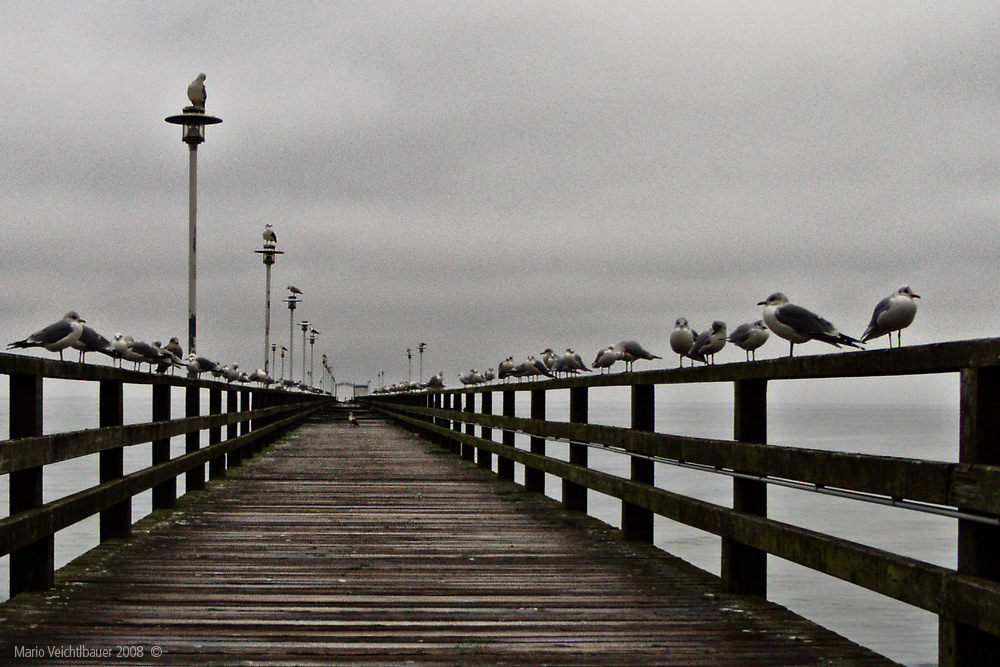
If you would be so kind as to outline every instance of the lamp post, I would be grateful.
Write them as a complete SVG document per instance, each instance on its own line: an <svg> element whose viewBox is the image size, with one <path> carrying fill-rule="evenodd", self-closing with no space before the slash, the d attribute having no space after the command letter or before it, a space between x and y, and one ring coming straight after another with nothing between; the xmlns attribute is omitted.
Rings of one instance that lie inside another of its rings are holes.
<svg viewBox="0 0 1000 667"><path fill-rule="evenodd" d="M290 328L289 339L289 379L293 379L294 371L294 311L300 300L293 291L284 301L288 306L290 314L289 317Z"/></svg>
<svg viewBox="0 0 1000 667"><path fill-rule="evenodd" d="M426 348L426 343L421 342L418 346L419 357L420 379L421 385L423 381L422 372L422 357L423 353Z"/></svg>
<svg viewBox="0 0 1000 667"><path fill-rule="evenodd" d="M302 352L302 384L306 385L306 339L307 331L310 325L310 322L304 320L299 323L302 330L303 337Z"/></svg>
<svg viewBox="0 0 1000 667"><path fill-rule="evenodd" d="M196 289L197 269L196 255L197 199L197 146L205 141L205 126L221 123L222 119L206 115L203 107L189 106L184 108L181 115L169 116L164 120L169 123L183 126L182 139L189 147L189 246L188 313L188 353L196 353L196 311L197 293Z"/></svg>
<svg viewBox="0 0 1000 667"><path fill-rule="evenodd" d="M276 352L277 344L273 343L271 345L271 365L272 369L274 368L275 364L275 356Z"/></svg>
<svg viewBox="0 0 1000 667"><path fill-rule="evenodd" d="M284 367L285 355L288 349L284 346L281 346L281 350L280 354L281 360L281 375L280 379L284 381Z"/></svg>
<svg viewBox="0 0 1000 667"><path fill-rule="evenodd" d="M412 383L412 349L407 347L406 354L408 361L408 383Z"/></svg>
<svg viewBox="0 0 1000 667"><path fill-rule="evenodd" d="M316 341L316 337L321 333L316 330L311 328L309 337L310 349L310 359L309 382L310 388L314 387L314 346Z"/></svg>
<svg viewBox="0 0 1000 667"><path fill-rule="evenodd" d="M264 370L267 374L269 370L269 358L268 353L270 345L271 296L271 268L275 261L275 255L284 253L275 248L275 242L267 238L273 238L273 231L269 236L270 226L268 225L265 231L265 241L262 249L256 250L254 252L262 255L263 263L266 268L266 283L264 345Z"/></svg>

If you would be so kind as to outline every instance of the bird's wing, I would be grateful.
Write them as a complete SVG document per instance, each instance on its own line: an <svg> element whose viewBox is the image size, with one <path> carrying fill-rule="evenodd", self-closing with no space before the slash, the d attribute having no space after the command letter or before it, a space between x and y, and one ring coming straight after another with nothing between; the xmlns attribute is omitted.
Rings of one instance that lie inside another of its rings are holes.
<svg viewBox="0 0 1000 667"><path fill-rule="evenodd" d="M860 340L865 341L870 337L879 329L878 322L880 316L889 311L890 305L890 297L886 297L879 301L875 307L869 324L865 331L862 335Z"/></svg>
<svg viewBox="0 0 1000 667"><path fill-rule="evenodd" d="M791 328L798 333L805 335L817 335L834 333L835 329L829 321L802 307L794 304L786 304L776 309L774 315L779 322Z"/></svg>

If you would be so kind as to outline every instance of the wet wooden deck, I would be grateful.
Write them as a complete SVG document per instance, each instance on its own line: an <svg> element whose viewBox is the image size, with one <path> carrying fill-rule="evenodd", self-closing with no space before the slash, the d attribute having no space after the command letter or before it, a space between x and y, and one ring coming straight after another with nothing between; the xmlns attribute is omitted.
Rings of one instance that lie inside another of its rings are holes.
<svg viewBox="0 0 1000 667"><path fill-rule="evenodd" d="M59 573L55 591L20 596L0 608L0 664L283 665L726 665L828 665L881 667L894 664L765 602L723 594L710 577L643 546L622 543L614 532L587 518L562 512L554 502L524 491L394 427L372 421L355 428L339 421L305 425L222 481L182 501L178 513L143 520L129 541L103 546ZM49 654L52 648L77 652L69 658Z"/></svg>

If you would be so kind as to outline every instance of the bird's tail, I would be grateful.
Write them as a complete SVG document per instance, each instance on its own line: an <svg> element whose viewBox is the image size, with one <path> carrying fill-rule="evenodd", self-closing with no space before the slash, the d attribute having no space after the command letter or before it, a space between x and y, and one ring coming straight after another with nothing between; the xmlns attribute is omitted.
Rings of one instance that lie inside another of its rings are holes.
<svg viewBox="0 0 1000 667"><path fill-rule="evenodd" d="M839 332L835 334L824 334L820 335L814 334L815 338L838 347L841 345L852 347L858 349L864 349L859 340Z"/></svg>

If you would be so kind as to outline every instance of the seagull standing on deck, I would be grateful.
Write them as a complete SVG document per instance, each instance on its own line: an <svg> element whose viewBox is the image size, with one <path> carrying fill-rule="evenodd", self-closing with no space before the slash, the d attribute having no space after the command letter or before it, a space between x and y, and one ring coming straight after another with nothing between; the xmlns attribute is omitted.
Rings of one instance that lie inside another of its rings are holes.
<svg viewBox="0 0 1000 667"><path fill-rule="evenodd" d="M757 304L765 306L763 313L763 321L772 332L790 342L790 352L789 356L793 356L794 345L812 340L819 340L838 347L845 345L861 349L859 341L838 331L833 324L816 314L800 306L791 303L783 293L777 292Z"/></svg>
<svg viewBox="0 0 1000 667"><path fill-rule="evenodd" d="M76 311L68 311L61 320L49 325L26 338L9 344L7 349L42 347L53 352L59 352L60 360L63 360L63 350L77 342L83 334L83 326L85 322Z"/></svg>
<svg viewBox="0 0 1000 667"><path fill-rule="evenodd" d="M860 339L862 343L888 334L889 347L892 347L892 332L897 332L897 346L901 346L901 330L912 323L916 315L917 307L915 299L920 298L908 285L902 285L894 293L883 299L876 305L870 322Z"/></svg>
<svg viewBox="0 0 1000 667"><path fill-rule="evenodd" d="M204 111L207 99L207 93L204 83L206 79L206 75L201 72L189 86L187 92L188 97L194 107Z"/></svg>

